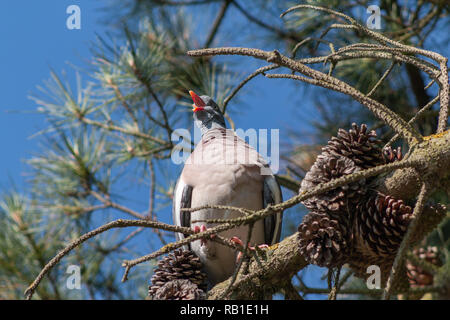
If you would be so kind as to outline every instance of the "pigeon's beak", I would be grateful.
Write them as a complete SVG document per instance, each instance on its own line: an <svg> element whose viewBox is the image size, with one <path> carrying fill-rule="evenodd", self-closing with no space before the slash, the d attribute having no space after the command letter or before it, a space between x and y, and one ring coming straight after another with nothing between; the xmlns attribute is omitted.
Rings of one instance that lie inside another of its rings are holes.
<svg viewBox="0 0 450 320"><path fill-rule="evenodd" d="M195 112L199 111L204 110L205 104L203 100L194 92L191 90L190 89L189 93L194 102L193 107L193 112Z"/></svg>

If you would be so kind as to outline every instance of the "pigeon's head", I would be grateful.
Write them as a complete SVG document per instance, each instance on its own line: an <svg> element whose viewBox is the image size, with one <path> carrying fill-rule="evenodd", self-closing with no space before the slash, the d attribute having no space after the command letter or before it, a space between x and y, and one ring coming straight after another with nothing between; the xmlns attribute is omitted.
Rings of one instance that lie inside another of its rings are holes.
<svg viewBox="0 0 450 320"><path fill-rule="evenodd" d="M198 96L194 91L189 91L194 103L193 106L193 115L195 123L201 130L202 134L213 128L226 128L225 120L221 111L218 105L214 101L211 97L207 96Z"/></svg>

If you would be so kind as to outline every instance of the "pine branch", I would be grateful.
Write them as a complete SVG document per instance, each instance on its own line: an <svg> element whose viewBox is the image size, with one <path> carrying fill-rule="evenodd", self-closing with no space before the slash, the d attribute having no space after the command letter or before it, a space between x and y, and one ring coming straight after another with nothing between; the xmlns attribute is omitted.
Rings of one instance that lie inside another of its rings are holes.
<svg viewBox="0 0 450 320"><path fill-rule="evenodd" d="M27 289L24 294L28 300L32 298L35 290L46 274L65 256L82 243L108 230L116 228L132 227L130 226L157 228L164 230L183 233L194 232L188 228L170 225L160 222L144 220L129 220L119 219L106 224L81 236L73 241L48 262L33 282Z"/></svg>
<svg viewBox="0 0 450 320"><path fill-rule="evenodd" d="M228 47L224 48L205 49L188 51L187 54L191 56L229 55L238 55L251 56L255 58L278 64L286 67L290 69L301 73L310 78L301 77L297 79L308 82L346 94L352 97L365 106L379 118L384 121L396 132L404 136L410 145L414 145L422 140L419 133L394 112L379 102L368 97L353 87L338 79L311 68L297 61L291 59L281 54L276 50L272 52L249 48Z"/></svg>

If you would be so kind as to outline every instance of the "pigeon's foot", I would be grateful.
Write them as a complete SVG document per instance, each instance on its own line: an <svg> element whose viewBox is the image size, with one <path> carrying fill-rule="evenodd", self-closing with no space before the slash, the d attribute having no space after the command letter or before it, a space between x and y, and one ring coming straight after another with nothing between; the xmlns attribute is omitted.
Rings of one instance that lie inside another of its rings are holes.
<svg viewBox="0 0 450 320"><path fill-rule="evenodd" d="M207 231L207 227L205 225L201 225L201 226L196 225L193 229L194 232L196 233L203 232ZM200 239L201 243L201 246L204 246L207 242L208 239L205 238L213 239L216 235L214 234L212 234L204 238L202 238Z"/></svg>
<svg viewBox="0 0 450 320"><path fill-rule="evenodd" d="M254 251L256 251L262 249L269 249L269 245L265 244L261 244L256 247L252 246L249 243L248 245L248 249ZM239 238L235 236L230 239L231 243L232 242L236 245L242 248L244 247L244 245L243 241ZM236 261L237 264L242 258L244 252L240 251L237 256Z"/></svg>

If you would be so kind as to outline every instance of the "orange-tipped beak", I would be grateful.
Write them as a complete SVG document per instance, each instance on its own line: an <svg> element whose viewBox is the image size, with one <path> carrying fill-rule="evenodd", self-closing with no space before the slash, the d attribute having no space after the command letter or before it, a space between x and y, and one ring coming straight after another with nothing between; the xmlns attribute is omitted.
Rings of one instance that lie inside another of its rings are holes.
<svg viewBox="0 0 450 320"><path fill-rule="evenodd" d="M189 93L194 102L193 107L193 112L195 112L203 110L205 106L206 106L204 102L196 93L191 90L190 89Z"/></svg>

